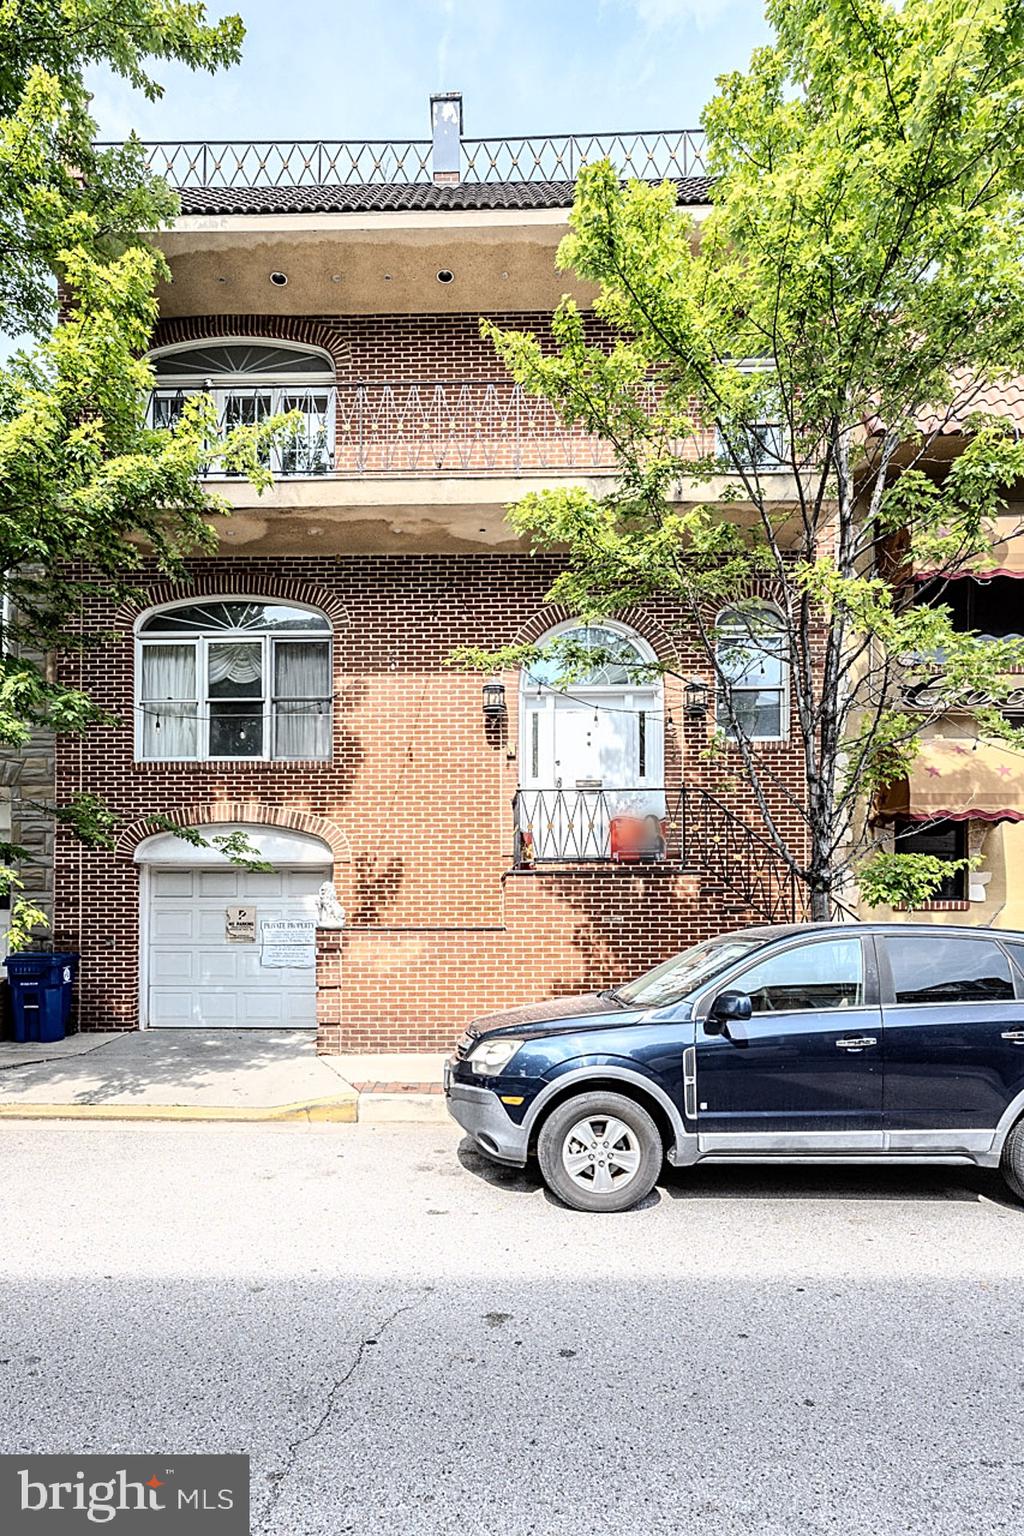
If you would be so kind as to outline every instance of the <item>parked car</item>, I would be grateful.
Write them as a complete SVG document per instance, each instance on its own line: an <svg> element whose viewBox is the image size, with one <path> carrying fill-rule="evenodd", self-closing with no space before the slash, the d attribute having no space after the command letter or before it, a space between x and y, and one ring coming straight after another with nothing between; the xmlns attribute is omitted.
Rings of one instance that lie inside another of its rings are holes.
<svg viewBox="0 0 1024 1536"><path fill-rule="evenodd" d="M677 1168L710 1162L944 1163L999 1167L1013 1192L1024 1200L1024 933L918 925L783 925L746 929L697 945L614 991L533 1005L478 1020L468 1028L444 1070L449 1112L490 1158L520 1167L535 1155L546 1184L563 1202L582 1211L623 1211L650 1193L665 1160Z"/></svg>

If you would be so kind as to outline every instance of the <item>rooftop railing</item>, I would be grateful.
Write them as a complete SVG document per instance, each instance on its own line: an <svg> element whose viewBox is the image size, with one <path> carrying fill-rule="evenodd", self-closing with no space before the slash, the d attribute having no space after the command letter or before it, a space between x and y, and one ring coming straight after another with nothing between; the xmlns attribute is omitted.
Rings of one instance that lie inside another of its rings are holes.
<svg viewBox="0 0 1024 1536"><path fill-rule="evenodd" d="M456 164L451 172L438 174L434 140L261 140L158 141L144 144L146 168L178 188L254 188L311 186L429 184L435 181L472 183L574 181L584 163L609 157L624 179L683 179L707 174L705 139L700 129L664 131L551 135L533 137L461 139L456 148Z"/></svg>

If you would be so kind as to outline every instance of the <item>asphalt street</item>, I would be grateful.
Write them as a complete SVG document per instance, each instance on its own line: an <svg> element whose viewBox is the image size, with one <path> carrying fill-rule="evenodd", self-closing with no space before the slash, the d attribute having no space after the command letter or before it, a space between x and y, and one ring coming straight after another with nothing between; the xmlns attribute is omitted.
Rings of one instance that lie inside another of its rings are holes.
<svg viewBox="0 0 1024 1536"><path fill-rule="evenodd" d="M622 1216L592 1217L557 1207L532 1175L490 1170L448 1127L289 1127L20 1124L0 1126L0 1451L244 1452L252 1456L253 1530L271 1536L353 1532L406 1536L615 1533L965 1535L1019 1531L1024 1483L1024 1212L1003 1196L996 1177L959 1169L722 1169L670 1174L642 1209Z"/></svg>

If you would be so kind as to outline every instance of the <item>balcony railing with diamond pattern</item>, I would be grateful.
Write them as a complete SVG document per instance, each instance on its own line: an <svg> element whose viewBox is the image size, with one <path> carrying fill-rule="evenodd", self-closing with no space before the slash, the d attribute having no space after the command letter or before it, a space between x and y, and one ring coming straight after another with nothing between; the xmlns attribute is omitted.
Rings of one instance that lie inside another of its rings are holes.
<svg viewBox="0 0 1024 1536"><path fill-rule="evenodd" d="M160 141L143 144L147 168L177 188L242 188L361 185L430 184L433 178L433 144L430 139L357 141L321 139L279 141ZM461 139L459 179L468 183L501 182L573 181L585 163L609 156L623 176L654 180L700 176L707 173L705 137L699 129L642 132L551 135L515 138Z"/></svg>
<svg viewBox="0 0 1024 1536"><path fill-rule="evenodd" d="M641 866L671 863L700 875L703 880L768 922L793 922L803 915L802 887L767 836L747 825L736 812L701 787L663 788L602 788L519 789L513 801L514 861L516 869L527 870L543 865L604 863Z"/></svg>

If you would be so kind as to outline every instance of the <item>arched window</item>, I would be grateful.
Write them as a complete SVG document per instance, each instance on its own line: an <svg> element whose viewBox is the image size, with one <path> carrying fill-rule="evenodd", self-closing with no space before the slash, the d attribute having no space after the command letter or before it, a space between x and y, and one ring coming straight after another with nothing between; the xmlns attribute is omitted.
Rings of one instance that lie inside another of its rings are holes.
<svg viewBox="0 0 1024 1536"><path fill-rule="evenodd" d="M778 740L786 737L788 721L788 670L785 622L779 611L763 603L727 609L720 614L716 626L716 655L721 676L717 702L717 724L728 735L737 735L736 724L746 738L752 740Z"/></svg>
<svg viewBox="0 0 1024 1536"><path fill-rule="evenodd" d="M187 395L205 390L214 397L222 430L255 424L274 415L295 412L302 420L270 454L269 465L278 474L292 476L325 474L332 468L334 456L334 364L329 355L321 349L254 339L228 339L180 345L159 350L149 357L157 380L149 412L153 427L169 427L177 420Z"/></svg>
<svg viewBox="0 0 1024 1536"><path fill-rule="evenodd" d="M136 750L138 759L150 761L224 759L327 760L330 756L332 713L330 621L318 610L246 597L189 601L149 612L137 623L136 692Z"/></svg>

